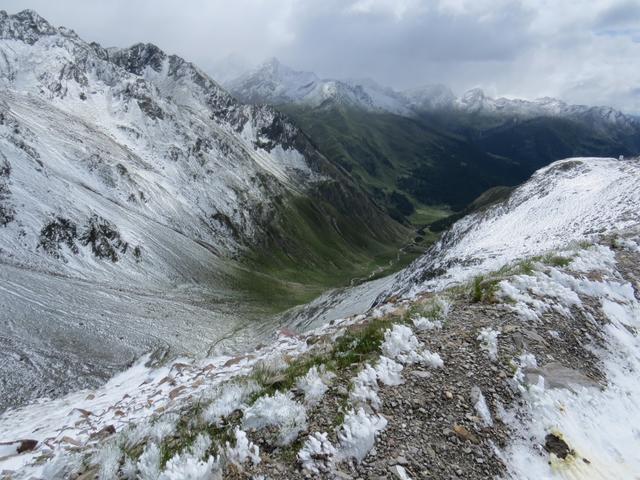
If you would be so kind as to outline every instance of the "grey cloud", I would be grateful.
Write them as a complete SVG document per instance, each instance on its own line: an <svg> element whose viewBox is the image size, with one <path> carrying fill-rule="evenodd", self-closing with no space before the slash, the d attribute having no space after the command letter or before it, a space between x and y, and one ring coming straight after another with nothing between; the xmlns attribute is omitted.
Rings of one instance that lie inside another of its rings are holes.
<svg viewBox="0 0 640 480"><path fill-rule="evenodd" d="M284 60L310 70L321 70L327 75L348 77L371 76L388 83L405 86L427 81L449 69L460 63L472 65L482 63L509 62L531 46L531 39L525 31L530 14L514 2L511 7L503 10L481 22L472 15L455 15L432 8L399 20L381 13L369 14L335 14L339 9L329 5L326 11L305 17L301 14L296 25L296 41L280 52Z"/></svg>
<svg viewBox="0 0 640 480"><path fill-rule="evenodd" d="M640 3L636 0L630 0L615 4L606 9L596 20L595 25L596 28L605 30L621 28L632 26L640 26Z"/></svg>
<svg viewBox="0 0 640 480"><path fill-rule="evenodd" d="M276 56L294 68L315 71L324 77L369 77L397 88L412 87L427 83L446 83L458 92L477 86L484 88L491 94L535 97L547 95L563 97L572 102L612 105L629 111L640 112L640 99L632 91L640 85L640 70L634 66L640 52L640 5L637 0L575 0L568 2L553 0L299 0L156 0L29 0L0 0L0 8L13 12L31 7L55 24L73 28L85 39L106 45L125 46L141 41L154 43L169 53L179 54L217 76L222 64L235 68Z"/></svg>

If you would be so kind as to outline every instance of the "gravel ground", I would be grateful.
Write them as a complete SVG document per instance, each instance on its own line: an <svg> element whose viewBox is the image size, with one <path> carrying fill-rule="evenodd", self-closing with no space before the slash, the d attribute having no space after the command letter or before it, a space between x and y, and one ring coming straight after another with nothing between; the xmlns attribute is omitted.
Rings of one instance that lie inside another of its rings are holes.
<svg viewBox="0 0 640 480"><path fill-rule="evenodd" d="M380 388L379 395L382 401L380 412L388 421L387 427L376 439L375 447L360 464L342 462L333 473L319 476L303 471L295 456L301 441L285 449L272 447L264 431L249 432L252 439L261 447L262 461L258 466L249 466L241 471L228 472L228 478L255 478L282 479L305 478L372 479L404 478L403 473L414 479L482 479L499 477L506 472L497 450L505 447L514 433L501 421L499 412L505 408L522 417L526 415L520 395L509 385L514 373L512 360L526 350L538 359L539 367L525 370L527 381L535 384L539 375L544 375L548 386L565 386L570 383L604 385L604 377L591 347L603 344L600 328L606 321L598 305L585 298L582 311L574 310L570 319L552 311L544 314L541 322L524 322L506 304L490 302L472 302L466 295L458 294L453 300L450 312L442 329L415 333L430 351L439 353L444 361L442 369L424 368L418 365L406 366L402 373L405 383L399 386ZM340 373L321 403L309 413L309 431L329 432L330 441L335 442L340 408L345 404L349 382L359 371L353 367ZM633 284L637 295L640 276L637 255L625 250L617 250L618 269L625 279ZM477 339L485 326L500 330L498 356L493 361ZM482 392L493 418L493 425L485 425L475 409L472 391L477 388ZM567 447L556 438L548 438L547 444L538 446L543 454ZM586 322L585 315L592 315L596 323Z"/></svg>

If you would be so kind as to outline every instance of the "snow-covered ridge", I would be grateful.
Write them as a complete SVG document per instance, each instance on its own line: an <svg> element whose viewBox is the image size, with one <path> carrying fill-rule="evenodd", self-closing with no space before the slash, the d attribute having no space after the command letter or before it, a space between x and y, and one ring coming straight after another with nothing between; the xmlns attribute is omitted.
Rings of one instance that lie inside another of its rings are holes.
<svg viewBox="0 0 640 480"><path fill-rule="evenodd" d="M389 112L405 116L411 116L421 112L455 112L519 118L529 118L543 116L568 118L585 122L598 128L615 127L624 131L632 131L640 127L640 121L635 117L627 115L610 107L602 106L571 105L560 100L548 97L532 100L488 97L480 88L471 89L458 97L445 85L426 85L402 91L395 91L391 88L382 86L370 79L354 80L322 79L314 73L296 71L282 64L276 59L272 59L225 84L238 98L251 103L284 104L288 103L318 107L326 105L343 105L371 111Z"/></svg>
<svg viewBox="0 0 640 480"><path fill-rule="evenodd" d="M623 160L599 158L573 158L559 161L539 170L526 182L515 190L507 200L484 211L472 214L460 220L424 255L399 276L391 292L416 293L468 280L477 275L498 269L514 259L539 254L604 233L640 224L640 212L637 207L640 201L640 159Z"/></svg>
<svg viewBox="0 0 640 480"><path fill-rule="evenodd" d="M277 59L273 58L252 70L225 84L229 90L241 100L252 103L264 103L276 105L291 103L319 107L327 105L344 105L374 111L386 111L402 115L410 115L411 111L401 95L389 88L383 87L371 80L347 80L321 79L315 73L296 71L280 63Z"/></svg>

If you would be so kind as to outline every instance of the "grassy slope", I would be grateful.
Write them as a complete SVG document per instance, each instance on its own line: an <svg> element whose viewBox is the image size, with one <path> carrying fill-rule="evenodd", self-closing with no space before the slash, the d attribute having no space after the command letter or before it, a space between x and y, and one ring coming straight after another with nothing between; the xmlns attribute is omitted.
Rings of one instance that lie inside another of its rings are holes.
<svg viewBox="0 0 640 480"><path fill-rule="evenodd" d="M499 184L520 182L523 178L517 165L509 159L489 155L461 136L443 132L434 128L427 122L384 113L374 113L342 108L309 109L302 107L285 106L281 108L295 119L322 150L345 168L375 197L388 206L394 207L389 195L395 191L407 196L419 212L412 218L410 212L407 216L417 222L446 215L447 206L460 210L487 189Z"/></svg>
<svg viewBox="0 0 640 480"><path fill-rule="evenodd" d="M391 272L403 267L416 257L424 249L416 248L399 255L399 249L411 242L415 235L413 231L394 222L381 211L362 211L371 208L366 202L359 202L356 194L352 197L332 181L320 186L307 197L293 195L283 203L281 209L270 224L266 226L267 234L262 243L243 259L243 268L239 269L235 287L248 294L250 298L276 312L292 306L310 301L328 288L349 285L354 279L365 278L374 272ZM349 213L348 206L340 204L350 201L353 205L353 211Z"/></svg>
<svg viewBox="0 0 640 480"><path fill-rule="evenodd" d="M460 211L485 191L496 186L514 186L525 180L537 169L559 159L574 156L612 156L637 154L640 139L620 132L599 130L579 121L544 117L526 120L518 120L486 115L433 113L411 119L391 114L367 112L339 107L314 109L290 105L278 107L300 124L320 148L346 169L397 218L403 217L418 226L448 215L447 209ZM406 196L413 204L416 211L403 210L402 205L390 195L395 192Z"/></svg>

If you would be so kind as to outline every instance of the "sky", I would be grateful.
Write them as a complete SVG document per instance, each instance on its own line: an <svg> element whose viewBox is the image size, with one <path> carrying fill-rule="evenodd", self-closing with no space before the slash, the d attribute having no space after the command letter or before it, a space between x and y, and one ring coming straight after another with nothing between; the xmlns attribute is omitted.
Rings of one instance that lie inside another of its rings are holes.
<svg viewBox="0 0 640 480"><path fill-rule="evenodd" d="M325 78L369 78L398 89L437 83L448 85L458 94L475 87L483 88L488 95L530 98L553 96L574 103L613 106L627 112L640 114L640 0L180 0L0 0L0 8L12 13L31 7L54 24L72 28L85 40L98 42L105 46L127 46L140 41L155 43L168 53L175 53L197 64L218 80L224 80L238 71L273 57L296 69L313 71Z"/></svg>

